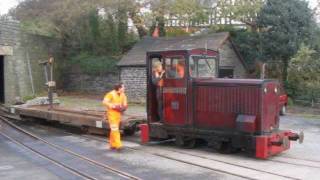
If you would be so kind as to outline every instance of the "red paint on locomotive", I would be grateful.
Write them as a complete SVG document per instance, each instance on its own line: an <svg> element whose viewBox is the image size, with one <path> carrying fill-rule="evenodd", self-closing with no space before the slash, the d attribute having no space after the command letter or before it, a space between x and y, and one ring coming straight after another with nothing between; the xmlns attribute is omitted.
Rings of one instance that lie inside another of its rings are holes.
<svg viewBox="0 0 320 180"><path fill-rule="evenodd" d="M298 134L287 131L279 130L279 83L274 80L242 79L224 79L214 78L217 76L219 64L219 53L215 51L206 49L195 49L191 50L184 50L153 52L147 52L147 113L150 137L159 139L176 138L177 144L182 145L192 144L191 142L196 139L204 139L211 145L220 150L246 150L258 158L267 158L290 148L290 140L296 140L300 138ZM167 72L163 80L163 87L158 87L152 83L152 63L155 61L160 61ZM170 77L171 71L177 74L177 66L182 60L184 64L184 77L174 76ZM161 89L161 99L156 95L157 88ZM162 102L162 108L159 108L157 101Z"/></svg>

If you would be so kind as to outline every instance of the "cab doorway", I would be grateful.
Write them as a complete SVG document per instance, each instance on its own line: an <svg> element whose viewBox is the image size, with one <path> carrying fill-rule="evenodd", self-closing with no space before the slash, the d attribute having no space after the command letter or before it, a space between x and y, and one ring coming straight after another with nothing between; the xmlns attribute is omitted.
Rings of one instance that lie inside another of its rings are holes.
<svg viewBox="0 0 320 180"><path fill-rule="evenodd" d="M0 102L1 104L5 102L5 95L4 78L5 80L4 75L4 56L1 56L0 54Z"/></svg>

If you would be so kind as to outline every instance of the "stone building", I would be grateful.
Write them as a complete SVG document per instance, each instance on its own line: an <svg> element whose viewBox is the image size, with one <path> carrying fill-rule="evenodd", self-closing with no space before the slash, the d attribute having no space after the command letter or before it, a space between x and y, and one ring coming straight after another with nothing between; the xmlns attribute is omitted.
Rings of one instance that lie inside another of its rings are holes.
<svg viewBox="0 0 320 180"><path fill-rule="evenodd" d="M220 51L219 73L219 77L245 78L248 76L247 67L231 40L229 33L223 32L222 33L218 33L195 36L168 38L158 38L146 37L139 42L122 58L118 64L120 71L120 79L126 86L128 96L131 102L145 102L146 92L146 52L149 51L174 50L181 49L206 48Z"/></svg>
<svg viewBox="0 0 320 180"><path fill-rule="evenodd" d="M43 68L38 63L41 61L47 60L50 54L55 56L59 49L59 44L56 39L52 39L47 37L25 33L20 28L19 22L9 19L1 18L0 21L0 103L13 103L17 97L23 98L40 92L45 91L45 81Z"/></svg>

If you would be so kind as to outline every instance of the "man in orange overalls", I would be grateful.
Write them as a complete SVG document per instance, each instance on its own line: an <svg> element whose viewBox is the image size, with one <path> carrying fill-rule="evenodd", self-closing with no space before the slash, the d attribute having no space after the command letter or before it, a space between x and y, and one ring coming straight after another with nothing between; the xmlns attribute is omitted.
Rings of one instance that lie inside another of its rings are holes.
<svg viewBox="0 0 320 180"><path fill-rule="evenodd" d="M119 127L120 126L121 118L121 114L126 110L128 105L127 102L127 98L124 92L125 92L125 88L123 84L121 83L117 85L116 85L113 90L106 94L104 98L103 103L107 108L107 118L109 123L110 129L110 134L109 138L110 144L110 149L121 150L122 146Z"/></svg>

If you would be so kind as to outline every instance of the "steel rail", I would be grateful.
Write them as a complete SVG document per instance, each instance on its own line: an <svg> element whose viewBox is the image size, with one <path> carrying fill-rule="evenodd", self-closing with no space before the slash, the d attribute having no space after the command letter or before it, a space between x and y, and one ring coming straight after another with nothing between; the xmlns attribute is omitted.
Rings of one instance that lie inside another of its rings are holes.
<svg viewBox="0 0 320 180"><path fill-rule="evenodd" d="M42 158L46 159L56 165L65 169L73 174L83 178L84 179L93 180L97 180L97 179L79 171L58 161L57 161L42 153L28 146L13 138L7 135L0 131L0 134L9 140L22 147L25 148L30 151L34 153Z"/></svg>
<svg viewBox="0 0 320 180"><path fill-rule="evenodd" d="M114 168L107 165L91 159L87 157L81 155L70 150L60 146L52 143L27 131L9 121L8 119L2 116L0 116L0 119L7 124L14 128L35 139L43 142L48 145L49 145L54 148L68 153L73 155L79 158L87 161L90 162L90 163L103 168L118 175L127 179L140 180L142 180L141 179L135 176L120 170Z"/></svg>
<svg viewBox="0 0 320 180"><path fill-rule="evenodd" d="M313 160L305 158L298 158L286 155L280 157L289 159L300 160L307 161L311 162L320 163L320 160Z"/></svg>
<svg viewBox="0 0 320 180"><path fill-rule="evenodd" d="M174 150L170 150L166 149L166 151L169 151L187 155L200 158L203 159L214 161L222 163L239 167L256 171L263 173L269 174L285 178L290 179L297 180L301 180L298 178L292 177L275 173L267 171L249 167L228 162L216 159L204 157L199 155L195 155L191 153L188 153L180 151ZM170 157L157 153L145 152L147 153L161 157L189 164L196 166L213 170L212 168L199 165L182 160ZM101 139L92 137L84 136L80 136L88 139L97 140L103 142L107 142L108 144L108 140ZM226 171L225 173L233 175L242 177L248 179L254 179L254 178L238 175L231 173ZM127 147L127 148L138 151L143 151L143 150L131 147ZM218 170L216 171L220 171L222 170ZM300 165L301 167L301 164Z"/></svg>
<svg viewBox="0 0 320 180"><path fill-rule="evenodd" d="M286 162L282 160L281 160L272 159L268 161L277 162L283 164L288 164L298 166L302 167L300 166L302 166L314 168L320 169L320 164L319 166L309 165L301 163ZM302 159L298 159L298 158L295 160L300 160ZM308 161L311 162L315 162L313 161ZM305 159L304 161L306 161Z"/></svg>
<svg viewBox="0 0 320 180"><path fill-rule="evenodd" d="M226 171L209 167L203 166L195 163L191 163L180 159L169 157L168 156L157 153L150 152L139 149L132 147L125 147L127 148L136 151L142 151L149 154L168 159L195 166L200 167L206 169L212 170L218 172L244 178L249 179L255 180L255 178L244 176ZM298 178L296 178L266 171L254 168L252 168L236 164L224 161L205 157L184 152L172 150L166 150L169 151L179 153L191 156L209 160L227 164L243 168L248 169L259 172L273 175L289 179L298 180L300 179ZM59 131L61 131L69 135L78 136L90 140L94 140L106 143L108 143L108 140L90 136L84 135L78 135L70 132L66 132L59 129ZM55 128L49 127L56 130L58 130Z"/></svg>

